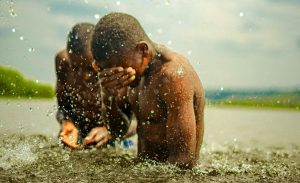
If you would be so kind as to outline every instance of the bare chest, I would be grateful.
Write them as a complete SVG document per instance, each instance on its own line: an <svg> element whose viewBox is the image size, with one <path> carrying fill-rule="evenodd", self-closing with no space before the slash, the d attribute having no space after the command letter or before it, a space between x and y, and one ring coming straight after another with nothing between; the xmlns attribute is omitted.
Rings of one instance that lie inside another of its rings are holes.
<svg viewBox="0 0 300 183"><path fill-rule="evenodd" d="M138 124L143 125L148 124L154 124L161 123L165 122L166 115L166 111L164 106L164 102L161 99L159 91L159 85L156 80L151 80L147 82L144 80L142 80L140 85L134 89L130 89L129 94L129 102L131 103L133 111L136 115L138 120Z"/></svg>

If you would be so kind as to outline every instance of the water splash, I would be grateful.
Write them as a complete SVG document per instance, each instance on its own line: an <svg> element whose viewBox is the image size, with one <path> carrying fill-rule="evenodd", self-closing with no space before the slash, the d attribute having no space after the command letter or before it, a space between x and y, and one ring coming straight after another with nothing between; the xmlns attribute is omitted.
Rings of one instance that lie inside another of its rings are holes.
<svg viewBox="0 0 300 183"><path fill-rule="evenodd" d="M31 53L35 52L35 48L32 48L32 47L28 49L28 52L33 52Z"/></svg>
<svg viewBox="0 0 300 183"><path fill-rule="evenodd" d="M182 66L179 66L176 70L176 75L179 76L183 76L185 74L185 70L184 69Z"/></svg>

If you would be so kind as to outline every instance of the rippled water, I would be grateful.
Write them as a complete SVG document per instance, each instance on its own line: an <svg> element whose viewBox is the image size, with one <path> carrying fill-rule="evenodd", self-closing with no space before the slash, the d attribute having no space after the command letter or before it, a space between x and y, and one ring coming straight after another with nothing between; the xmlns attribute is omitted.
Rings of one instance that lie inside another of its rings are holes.
<svg viewBox="0 0 300 183"><path fill-rule="evenodd" d="M300 180L300 149L297 145L291 149L278 148L258 149L244 148L234 143L214 148L207 145L202 149L200 165L191 170L182 170L173 166L154 163L155 162L138 162L135 157L136 152L136 148L126 149L120 147L114 148L79 150L70 150L59 145L55 139L41 135L27 135L15 134L0 139L0 180L16 182L26 182L30 181L43 182L88 182L92 181L107 182L184 182L215 181L226 182L237 181L242 182L251 181L260 182L279 181L291 181L296 182Z"/></svg>
<svg viewBox="0 0 300 183"><path fill-rule="evenodd" d="M173 166L148 162L137 162L136 157L136 147L125 149L120 146L116 148L77 150L72 151L59 145L56 138L59 127L54 117L56 108L55 101L36 101L0 100L0 182L123 182L254 182L300 182L300 119L300 113L290 111L260 110L228 108L207 108L205 115L205 138L198 167L191 170L181 170Z"/></svg>

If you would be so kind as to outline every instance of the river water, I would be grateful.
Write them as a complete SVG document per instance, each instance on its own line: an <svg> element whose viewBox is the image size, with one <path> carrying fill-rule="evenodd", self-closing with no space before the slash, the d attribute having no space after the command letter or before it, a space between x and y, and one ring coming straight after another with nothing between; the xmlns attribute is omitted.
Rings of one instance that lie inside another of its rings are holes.
<svg viewBox="0 0 300 183"><path fill-rule="evenodd" d="M191 170L181 170L173 166L151 162L139 162L135 159L136 155L136 146L126 149L119 145L114 148L78 150L72 151L61 146L58 142L56 137L60 128L55 120L56 102L51 100L19 100L1 99L0 107L0 181L21 182L137 182L197 182L201 181L208 182L275 182L300 182L300 111L240 108L227 108L207 107L205 111L205 130L204 143L200 155L199 166ZM136 143L136 136L132 140Z"/></svg>

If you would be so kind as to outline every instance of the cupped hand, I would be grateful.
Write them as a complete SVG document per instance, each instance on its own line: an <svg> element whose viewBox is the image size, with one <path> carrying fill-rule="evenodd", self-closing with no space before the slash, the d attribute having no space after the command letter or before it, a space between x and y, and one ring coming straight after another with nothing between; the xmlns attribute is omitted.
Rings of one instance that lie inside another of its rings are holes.
<svg viewBox="0 0 300 183"><path fill-rule="evenodd" d="M114 68L109 68L105 69L100 72L100 81L103 87L104 87L109 90L117 90L127 86L136 79L136 72L133 68L129 67L128 68L118 67L112 67Z"/></svg>
<svg viewBox="0 0 300 183"><path fill-rule="evenodd" d="M77 143L79 134L77 133L79 132L75 125L71 121L67 121L62 124L62 130L60 134L61 139L64 144L71 148L76 148L80 146Z"/></svg>
<svg viewBox="0 0 300 183"><path fill-rule="evenodd" d="M86 145L95 143L97 148L102 146L108 143L108 142L111 138L111 136L109 132L106 127L94 127L83 141L85 146Z"/></svg>

